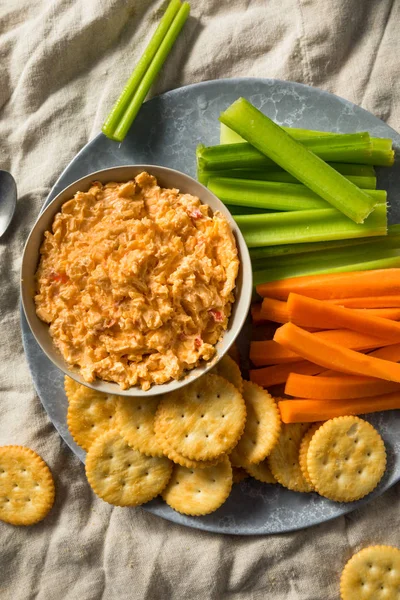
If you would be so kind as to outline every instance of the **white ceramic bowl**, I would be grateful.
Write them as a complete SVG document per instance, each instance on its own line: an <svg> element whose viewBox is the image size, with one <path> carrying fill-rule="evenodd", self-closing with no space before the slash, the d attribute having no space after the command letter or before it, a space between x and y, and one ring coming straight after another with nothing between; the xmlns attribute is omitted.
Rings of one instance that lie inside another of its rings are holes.
<svg viewBox="0 0 400 600"><path fill-rule="evenodd" d="M111 167L91 174L73 183L61 192L39 216L29 236L24 249L21 272L21 293L22 303L27 320L32 332L43 351L56 366L76 381L89 387L103 392L128 396L150 396L168 392L181 387L201 376L214 366L227 351L241 330L249 309L252 292L252 271L249 253L241 232L227 209L219 199L204 186L189 176L175 170L159 166L145 165ZM94 180L106 183L111 181L126 182L145 170L155 176L162 187L169 188L177 188L184 193L189 193L200 198L201 202L209 205L213 211L218 210L226 216L234 233L239 253L240 265L235 292L236 299L233 305L228 327L223 337L216 346L216 355L210 362L204 362L194 369L187 372L186 376L179 380L174 380L161 385L153 385L147 392L136 386L122 391L117 383L103 381L98 379L92 383L85 382L77 370L71 369L53 343L49 331L49 326L37 317L34 304L35 283L35 274L38 265L40 248L45 231L50 229L55 215L60 211L62 204L71 199L77 191L87 191Z"/></svg>

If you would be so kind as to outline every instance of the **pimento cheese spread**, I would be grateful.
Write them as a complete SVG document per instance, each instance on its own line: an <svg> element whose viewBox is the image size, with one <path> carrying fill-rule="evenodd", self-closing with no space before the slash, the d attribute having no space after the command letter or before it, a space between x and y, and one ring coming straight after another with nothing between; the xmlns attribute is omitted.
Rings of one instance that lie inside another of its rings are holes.
<svg viewBox="0 0 400 600"><path fill-rule="evenodd" d="M203 359L207 361L213 357L216 344L227 327L239 264L235 240L226 218L219 212L212 213L198 198L175 189L162 189L153 176L143 172L127 183L93 183L88 192L79 192L63 205L53 222L52 230L45 233L37 275L36 310L38 317L50 325L50 333L56 346L70 367L78 367L83 378L91 383L97 378L118 383L123 390L139 384L145 391L152 385L180 378Z"/></svg>

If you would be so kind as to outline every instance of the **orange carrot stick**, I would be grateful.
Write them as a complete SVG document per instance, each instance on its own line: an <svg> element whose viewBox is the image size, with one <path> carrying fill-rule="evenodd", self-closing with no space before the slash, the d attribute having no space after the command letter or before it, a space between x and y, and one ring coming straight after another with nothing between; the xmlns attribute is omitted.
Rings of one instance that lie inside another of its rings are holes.
<svg viewBox="0 0 400 600"><path fill-rule="evenodd" d="M278 323L285 323L289 321L289 314L288 303L277 299L265 297L261 305L261 308L257 314L258 318L271 321ZM352 308L349 310L356 310L362 314L372 316L376 316L397 321L400 320L400 308L393 307L395 308L373 308L369 309L365 308L358 309ZM307 316L305 323L299 321L299 319L296 320L296 324L300 326L308 327L310 322L310 316ZM260 305L254 305L258 307ZM326 323L324 326L327 327Z"/></svg>
<svg viewBox="0 0 400 600"><path fill-rule="evenodd" d="M321 299L394 295L400 295L400 268L366 271L312 275L281 280L258 285L256 289L259 295L263 297L270 297L286 301L292 291L312 298Z"/></svg>
<svg viewBox="0 0 400 600"><path fill-rule="evenodd" d="M383 411L396 409L400 409L400 392L393 392L393 393L367 398L341 401L333 400L300 399L282 400L278 402L282 420L285 423L309 422L324 421L336 417L350 415L357 415Z"/></svg>
<svg viewBox="0 0 400 600"><path fill-rule="evenodd" d="M301 355L305 359L315 363L340 372L371 376L390 381L400 382L400 364L387 361L382 359L359 353L334 343L328 342L298 327L292 323L288 323L277 329L275 333L274 340L289 350Z"/></svg>
<svg viewBox="0 0 400 600"><path fill-rule="evenodd" d="M300 362L285 364L280 364L262 368L260 369L254 369L249 371L250 380L263 387L268 387L285 383L291 372L292 373L300 373L306 375L316 375L325 369L325 368L308 361L300 361Z"/></svg>
<svg viewBox="0 0 400 600"><path fill-rule="evenodd" d="M368 334L358 332L344 329L318 331L312 334L322 339L351 349L361 351L385 346L395 343L388 340L383 340ZM303 357L282 347L273 340L265 340L263 341L252 341L250 344L250 359L255 366L263 366L302 361Z"/></svg>
<svg viewBox="0 0 400 600"><path fill-rule="evenodd" d="M356 298L351 297L339 299L327 300L327 302L350 308L400 308L400 295L388 295L386 296L372 296Z"/></svg>
<svg viewBox="0 0 400 600"><path fill-rule="evenodd" d="M389 346L379 348L370 353L369 352L369 356L389 361L396 362L400 362L400 344L394 344Z"/></svg>
<svg viewBox="0 0 400 600"><path fill-rule="evenodd" d="M294 323L300 323L304 326L332 328L346 328L396 342L400 342L400 323L378 317L365 314L365 311L360 311L329 304L323 301L310 298L293 293L289 295L288 304L288 309L290 321Z"/></svg>
<svg viewBox="0 0 400 600"><path fill-rule="evenodd" d="M252 322L255 325L259 325L264 324L266 323L268 319L263 316L262 317L261 310L262 312L262 307L260 303L256 303L251 306L251 310Z"/></svg>
<svg viewBox="0 0 400 600"><path fill-rule="evenodd" d="M286 302L272 298L265 297L261 305L261 314L264 319L272 321L278 323L285 323L289 321L289 315L288 311L287 302Z"/></svg>
<svg viewBox="0 0 400 600"><path fill-rule="evenodd" d="M252 341L250 344L250 354L249 356L252 363L256 366L275 365L277 364L292 363L303 360L301 356L290 351L289 351L272 340L266 340L264 341Z"/></svg>
<svg viewBox="0 0 400 600"><path fill-rule="evenodd" d="M309 398L327 400L345 400L359 398L370 397L397 391L400 392L400 384L364 376L346 375L339 373L335 376L327 376L313 377L309 374L303 374L293 371L288 377L285 389L285 394L296 397L303 398Z"/></svg>
<svg viewBox="0 0 400 600"><path fill-rule="evenodd" d="M394 344L389 346L383 347L368 353L369 356L393 362L400 362L400 344ZM333 377L341 375L339 372L331 370L327 370L322 372L317 376L328 377Z"/></svg>

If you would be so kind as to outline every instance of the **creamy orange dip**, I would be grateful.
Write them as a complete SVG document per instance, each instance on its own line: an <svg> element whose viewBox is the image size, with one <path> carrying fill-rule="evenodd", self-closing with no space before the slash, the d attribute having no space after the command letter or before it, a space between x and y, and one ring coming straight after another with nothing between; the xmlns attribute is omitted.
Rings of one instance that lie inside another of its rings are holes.
<svg viewBox="0 0 400 600"><path fill-rule="evenodd" d="M213 213L198 198L175 189L160 188L154 177L144 172L128 183L94 183L87 193L79 192L64 205L54 220L51 231L45 233L37 275L36 311L39 318L49 324L53 341L69 365L80 369L81 376L89 383L97 378L118 383L124 389L137 385L146 390L153 384L160 384L182 377L186 371L213 357L216 344L227 327L239 264L235 240L225 216L218 212Z"/></svg>

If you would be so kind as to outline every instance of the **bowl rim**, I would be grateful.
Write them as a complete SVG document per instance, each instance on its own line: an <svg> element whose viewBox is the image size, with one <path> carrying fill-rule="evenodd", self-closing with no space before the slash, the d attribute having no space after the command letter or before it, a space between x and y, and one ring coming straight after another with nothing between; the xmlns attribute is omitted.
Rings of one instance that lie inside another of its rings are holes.
<svg viewBox="0 0 400 600"><path fill-rule="evenodd" d="M132 165L124 164L97 170L74 181L60 191L46 206L42 207L24 245L20 273L20 293L22 307L31 332L41 349L56 367L77 382L89 388L110 394L132 397L156 396L184 387L212 369L227 352L238 336L245 322L251 302L253 286L250 254L241 232L229 211L221 201L208 188L192 177L180 171L159 165L142 164ZM200 191L186 190L182 192L198 196L202 204L208 204L213 213L218 209L227 219L235 238L240 262L238 275L236 281L236 289L239 279L240 293L233 303L229 324L220 341L216 344L217 352L211 360L189 371L179 380L171 380L163 384L153 384L150 389L145 391L135 385L123 391L117 383L98 379L91 383L84 381L79 372L70 368L47 334L51 344L46 347L37 331L39 327L49 327L37 317L34 307L33 290L28 290L24 280L25 270L33 279L39 260L39 251L42 244L44 232L49 229L56 214L64 203L71 199L80 188L88 189L92 182L98 180L104 183L108 181L128 181L143 171L147 171L158 179L165 176L181 178L174 187L180 189L186 185ZM28 253L32 245L35 245L35 238L39 240L37 247L35 266L33 272L26 267ZM50 219L50 225L43 227L43 223ZM210 198L215 207L209 205ZM130 171L130 175L122 175ZM117 171L120 175L113 176ZM132 170L137 172L132 175Z"/></svg>

